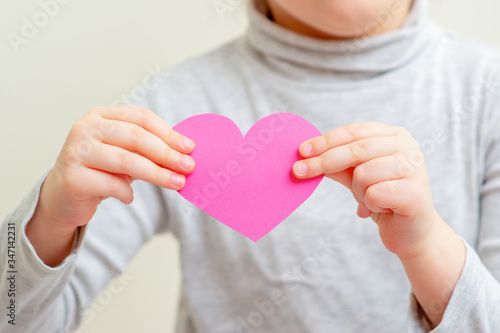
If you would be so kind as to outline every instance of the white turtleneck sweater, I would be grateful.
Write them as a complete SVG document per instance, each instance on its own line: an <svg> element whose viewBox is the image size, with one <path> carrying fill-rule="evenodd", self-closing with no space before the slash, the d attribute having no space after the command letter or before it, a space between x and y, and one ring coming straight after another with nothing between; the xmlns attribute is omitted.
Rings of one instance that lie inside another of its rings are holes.
<svg viewBox="0 0 500 333"><path fill-rule="evenodd" d="M500 64L497 52L457 37L437 27L427 19L425 0L417 0L407 21L400 30L371 38L347 42L315 40L286 30L270 21L254 4L249 7L250 27L243 37L199 58L188 61L173 69L147 97L134 103L155 111L172 126L195 113L216 113L230 117L245 132L259 119L272 113L286 111L305 117L323 133L343 125L365 121L375 121L405 127L418 140L425 155L435 206L440 215L466 242L467 254L465 266L442 320L434 332L500 332ZM203 332L315 332L425 332L426 323L400 262L381 244L376 224L356 217L356 203L349 191L327 178L305 203L270 233L255 243L195 208L177 193L142 182L134 182L135 202L127 207L115 199L105 200L75 245L74 251L58 267L50 268L40 261L23 231L37 204L43 178L8 217L1 232L0 265L0 332L65 332L78 325L85 309L114 276L123 271L131 257L156 233L170 232L179 240L183 282L177 331L182 333ZM16 225L17 310L16 327L7 324L5 313L8 300L7 223Z"/></svg>

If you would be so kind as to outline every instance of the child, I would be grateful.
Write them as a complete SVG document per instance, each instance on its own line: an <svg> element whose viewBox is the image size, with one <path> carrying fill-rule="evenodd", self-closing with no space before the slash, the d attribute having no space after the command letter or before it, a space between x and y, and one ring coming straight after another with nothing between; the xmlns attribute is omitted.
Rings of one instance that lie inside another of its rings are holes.
<svg viewBox="0 0 500 333"><path fill-rule="evenodd" d="M249 5L250 26L245 36L213 52L178 66L143 100L130 101L137 106L101 107L90 111L73 126L54 167L6 220L1 236L6 240L9 230L17 230L17 332L65 332L77 326L86 308L112 278L124 270L131 257L156 233L171 232L179 239L183 277L178 332L403 332L491 332L500 330L500 157L500 106L498 53L445 32L427 19L427 0L329 1L257 0ZM299 150L304 160L293 165L294 176L301 179L327 175L313 195L273 231L255 243L194 208L174 191L183 187L196 162L189 156L196 144L169 127L192 115L213 112L232 118L244 133L261 117L284 110L304 117L325 134L302 143ZM2 265L0 299L3 308L7 302L9 267ZM0 332L10 332L14 327L2 319ZM1 258L7 257L7 246L1 246ZM359 219L369 217L376 223L362 223Z"/></svg>

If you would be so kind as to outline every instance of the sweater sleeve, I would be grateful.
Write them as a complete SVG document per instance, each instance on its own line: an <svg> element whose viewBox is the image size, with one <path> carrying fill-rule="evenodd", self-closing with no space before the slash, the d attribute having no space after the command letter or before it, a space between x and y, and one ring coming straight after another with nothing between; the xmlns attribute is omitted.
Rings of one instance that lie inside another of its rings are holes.
<svg viewBox="0 0 500 333"><path fill-rule="evenodd" d="M441 322L432 332L438 333L451 332L500 332L500 81L497 76L489 79L492 94L485 103L486 112L484 113L479 132L480 139L479 158L482 171L480 179L480 228L477 243L473 245L465 242L467 252L465 265L461 276L454 290ZM430 332L430 327L421 308L413 295L411 296L408 325L409 332ZM451 288L442 292L450 292Z"/></svg>
<svg viewBox="0 0 500 333"><path fill-rule="evenodd" d="M84 311L113 278L123 272L129 260L154 234L168 229L166 210L160 189L153 185L138 181L133 183L135 201L130 205L125 205L118 200L110 198L100 204L96 213L88 225L77 232L73 250L59 266L53 268L46 265L40 260L25 233L26 225L34 213L45 175L17 207L4 220L0 233L0 300L1 310L0 333L13 332L68 332L76 328L81 321Z"/></svg>

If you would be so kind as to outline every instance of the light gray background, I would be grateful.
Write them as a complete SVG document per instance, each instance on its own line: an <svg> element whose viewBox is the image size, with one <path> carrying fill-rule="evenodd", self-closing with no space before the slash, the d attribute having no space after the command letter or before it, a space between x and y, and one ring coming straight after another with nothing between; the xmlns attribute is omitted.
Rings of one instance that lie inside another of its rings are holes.
<svg viewBox="0 0 500 333"><path fill-rule="evenodd" d="M132 93L150 72L169 67L187 58L207 51L241 34L246 26L245 1L211 0L88 0L84 1L62 0L57 13L44 22L40 2L36 0L11 1L0 0L0 216L1 220L16 205L37 180L54 162L72 124L94 106L113 104L118 98ZM124 278L113 282L113 287L105 291L89 311L80 332L173 332L180 281L177 243L168 235L154 238L132 261ZM500 13L500 2L493 0L431 0L431 16L442 25L467 37L500 47L500 22L496 13ZM42 21L37 33L15 51L8 39L9 32L21 35L24 17L33 23L33 16ZM215 2L231 4L232 9L220 15L214 7ZM47 3L57 0L41 0Z"/></svg>

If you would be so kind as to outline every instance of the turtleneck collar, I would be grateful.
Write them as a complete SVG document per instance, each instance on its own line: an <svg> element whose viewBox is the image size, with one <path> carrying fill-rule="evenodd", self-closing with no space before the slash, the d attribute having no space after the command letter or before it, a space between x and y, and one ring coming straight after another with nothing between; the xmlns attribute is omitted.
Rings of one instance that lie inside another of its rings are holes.
<svg viewBox="0 0 500 333"><path fill-rule="evenodd" d="M248 9L249 17L249 26L244 39L245 44L258 59L265 71L271 71L278 75L305 83L335 82L358 81L375 77L391 72L403 67L415 59L432 44L431 41L436 34L436 29L429 21L427 12L428 8L427 0L415 0L403 26L398 30L379 35L350 40L325 40L304 36L284 28L269 19L266 5L264 0L250 0ZM377 22L374 18L374 28Z"/></svg>

